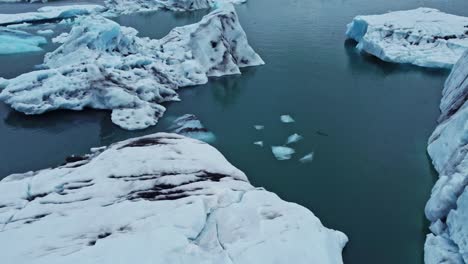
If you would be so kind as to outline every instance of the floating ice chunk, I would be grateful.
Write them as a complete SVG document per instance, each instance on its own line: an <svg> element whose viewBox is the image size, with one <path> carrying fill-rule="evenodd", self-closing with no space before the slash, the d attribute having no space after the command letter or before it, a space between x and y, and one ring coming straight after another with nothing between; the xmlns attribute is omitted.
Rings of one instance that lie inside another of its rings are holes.
<svg viewBox="0 0 468 264"><path fill-rule="evenodd" d="M44 35L50 35L54 34L54 31L50 29L45 29L47 30L39 30L38 29L37 34Z"/></svg>
<svg viewBox="0 0 468 264"><path fill-rule="evenodd" d="M200 121L195 115L190 114L186 114L174 120L171 129L170 127L171 132L172 132L192 138L200 140L206 142L210 143L214 142L216 138L214 134L206 129Z"/></svg>
<svg viewBox="0 0 468 264"><path fill-rule="evenodd" d="M207 77L240 74L240 67L260 65L264 63L260 57L250 46L232 5L225 6L209 13L198 23L173 29L167 36L159 40L137 37L137 32L134 28L122 27L113 21L100 17L84 17L79 19L68 35L61 35L53 41L64 42L56 51L46 54L43 66L48 69L24 74L10 80L7 86L0 94L0 99L16 110L29 114L39 114L58 109L81 110L85 108L106 109L112 110L112 121L127 130L143 129L156 124L165 111L162 103L180 100L176 90L181 87L203 84L209 81Z"/></svg>
<svg viewBox="0 0 468 264"><path fill-rule="evenodd" d="M88 15L102 12L106 10L106 8L100 5L69 5L65 6L46 6L38 9L37 12L33 12L13 14L0 14L0 25L9 25L14 24L46 21L51 20L58 19L73 18L82 15Z"/></svg>
<svg viewBox="0 0 468 264"><path fill-rule="evenodd" d="M407 63L425 67L450 68L454 65L468 47L468 39L466 34L468 22L468 18L464 17L447 14L435 9L425 8L420 8L412 10L392 12L381 15L359 16L355 17L352 22L348 25L346 34L348 38L355 39L358 43L357 48L373 55L385 61L400 63Z"/></svg>
<svg viewBox="0 0 468 264"><path fill-rule="evenodd" d="M258 146L263 147L264 145L263 141L257 141L253 143Z"/></svg>
<svg viewBox="0 0 468 264"><path fill-rule="evenodd" d="M0 28L0 54L8 54L21 53L43 51L39 46L47 43L47 40L43 37L39 36L35 36L23 31L8 29L4 28Z"/></svg>
<svg viewBox="0 0 468 264"><path fill-rule="evenodd" d="M163 0L165 1L157 0L150 1L146 0L106 0L105 4L109 9L109 13L118 14L126 14L138 12L144 12L155 11L161 9L166 9L176 11L188 11L211 8L218 8L223 5L231 3L234 4L240 4L245 2L248 0Z"/></svg>
<svg viewBox="0 0 468 264"><path fill-rule="evenodd" d="M272 146L272 152L277 160L289 160L295 152L295 150L291 148L283 146Z"/></svg>
<svg viewBox="0 0 468 264"><path fill-rule="evenodd" d="M263 130L264 128L264 126L262 125L256 125L253 127L257 130Z"/></svg>
<svg viewBox="0 0 468 264"><path fill-rule="evenodd" d="M303 136L300 135L296 133L288 137L286 144L289 144L297 142L303 139Z"/></svg>
<svg viewBox="0 0 468 264"><path fill-rule="evenodd" d="M283 123L292 123L296 121L289 115L282 115L280 118Z"/></svg>
<svg viewBox="0 0 468 264"><path fill-rule="evenodd" d="M308 154L301 158L300 159L299 161L302 163L305 163L312 162L314 158L314 152L312 152Z"/></svg>

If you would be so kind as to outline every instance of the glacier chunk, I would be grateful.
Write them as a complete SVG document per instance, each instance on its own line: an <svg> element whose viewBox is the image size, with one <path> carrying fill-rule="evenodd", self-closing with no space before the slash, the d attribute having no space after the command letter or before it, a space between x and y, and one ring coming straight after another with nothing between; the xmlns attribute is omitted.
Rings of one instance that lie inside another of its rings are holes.
<svg viewBox="0 0 468 264"><path fill-rule="evenodd" d="M346 34L348 38L353 39L358 42L357 48L381 59L385 61L391 62L412 64L425 67L446 68L450 68L456 63L463 53L468 47L468 18L444 13L436 9L424 8L419 8L413 10L390 12L386 14L378 15L358 16L348 25Z"/></svg>
<svg viewBox="0 0 468 264"><path fill-rule="evenodd" d="M233 166L217 150L205 143L175 134L160 133L118 142L106 148L97 148L89 155L69 157L67 163L59 167L21 174L14 174L0 181L0 244L2 248L2 258L10 263L48 264L71 263L87 263L114 264L117 259L121 263L145 263L166 264L170 263L191 264L197 263L236 264L266 263L325 264L343 264L341 252L347 241L347 237L343 233L326 228L314 214L300 205L283 201L276 194L252 186L244 173Z"/></svg>
<svg viewBox="0 0 468 264"><path fill-rule="evenodd" d="M214 134L204 127L200 120L194 115L190 114L186 114L174 120L173 124L170 128L171 132L175 133L206 142L210 143L214 142L216 138Z"/></svg>
<svg viewBox="0 0 468 264"><path fill-rule="evenodd" d="M39 46L47 43L47 41L44 37L40 36L35 36L26 32L22 31L3 28L0 28L0 54L10 54L21 53L42 51L42 48Z"/></svg>
<svg viewBox="0 0 468 264"><path fill-rule="evenodd" d="M230 3L234 4L238 4L246 2L248 0L106 0L105 5L109 8L109 12L116 14L126 14L138 12L145 12L154 11L162 9L166 9L176 11L190 11L202 9L215 8L219 7L221 5Z"/></svg>
<svg viewBox="0 0 468 264"><path fill-rule="evenodd" d="M441 103L441 116L439 120L439 124L429 139L428 152L439 175L439 178L432 190L431 197L426 205L425 212L427 217L431 222L431 228L432 234L428 235L425 245L425 264L454 263L468 263L468 224L468 100L468 50L456 64L446 82Z"/></svg>
<svg viewBox="0 0 468 264"><path fill-rule="evenodd" d="M130 130L143 129L156 124L165 111L164 102L179 100L176 90L181 87L205 84L210 76L220 76L240 73L240 67L254 66L264 64L260 57L250 46L232 5L224 5L207 15L198 23L173 29L166 37L158 40L138 37L135 29L121 26L110 20L100 17L82 17L67 35L62 35L54 40L64 42L56 51L45 55L44 65L47 69L24 74L8 81L8 85L0 92L0 99L16 110L28 114L39 114L58 109L81 110L86 107L112 110L112 121L121 127Z"/></svg>
<svg viewBox="0 0 468 264"><path fill-rule="evenodd" d="M40 8L35 12L31 12L14 14L0 14L0 26L25 23L38 22L42 22L51 20L73 18L82 15L87 15L99 13L104 11L107 9L103 6L99 5L68 5L64 6L47 6Z"/></svg>

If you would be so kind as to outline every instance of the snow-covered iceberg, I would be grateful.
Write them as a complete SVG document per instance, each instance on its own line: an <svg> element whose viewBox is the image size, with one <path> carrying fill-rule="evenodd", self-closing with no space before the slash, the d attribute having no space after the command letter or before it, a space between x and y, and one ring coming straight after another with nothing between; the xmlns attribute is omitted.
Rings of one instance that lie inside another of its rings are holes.
<svg viewBox="0 0 468 264"><path fill-rule="evenodd" d="M0 54L10 54L21 53L42 51L40 45L46 44L47 40L41 36L36 36L23 31L8 29L0 27Z"/></svg>
<svg viewBox="0 0 468 264"><path fill-rule="evenodd" d="M347 37L353 39L358 42L357 48L388 62L405 63L426 67L450 68L456 63L463 53L468 47L468 18L444 13L436 9L424 8L420 8L412 10L392 12L381 15L357 16L353 20L349 25L346 33Z"/></svg>
<svg viewBox="0 0 468 264"><path fill-rule="evenodd" d="M425 246L425 264L438 264L444 263L463 264L468 263L468 100L468 50L454 67L451 74L445 84L441 106L441 117L438 126L429 140L428 152L432 159L435 168L439 174L439 178L432 191L431 197L426 206L425 212L427 217L431 222L431 228L432 234L428 235Z"/></svg>
<svg viewBox="0 0 468 264"><path fill-rule="evenodd" d="M246 2L248 0L106 0L105 3L106 7L108 7L110 13L121 14L125 14L138 12L142 12L155 11L161 9L166 9L176 11L188 11L218 7L221 5L228 3L238 4Z"/></svg>
<svg viewBox="0 0 468 264"><path fill-rule="evenodd" d="M214 134L210 130L206 129L199 119L194 115L190 114L186 114L174 120L172 125L170 128L171 132L181 135L200 140L206 142L210 143L214 142L216 138Z"/></svg>
<svg viewBox="0 0 468 264"><path fill-rule="evenodd" d="M59 19L73 18L82 15L87 15L94 14L102 12L106 10L106 8L100 5L67 5L65 6L47 6L40 8L35 12L22 13L16 14L0 14L0 26L10 25L15 24L37 22L41 22Z"/></svg>
<svg viewBox="0 0 468 264"><path fill-rule="evenodd" d="M98 109L112 109L112 121L123 128L131 130L143 129L156 124L165 111L161 103L179 100L176 90L180 87L205 84L210 76L220 76L232 74L240 74L240 67L262 65L263 61L255 51L249 46L246 35L239 23L237 15L232 5L224 5L207 15L198 23L173 29L167 36L159 40L138 37L135 29L121 26L110 20L100 17L83 17L72 29L69 35L59 37L63 44L54 52L46 54L43 66L49 69L27 73L10 80L0 94L0 98L16 110L28 114L39 114L58 109L81 110L86 107Z"/></svg>
<svg viewBox="0 0 468 264"><path fill-rule="evenodd" d="M104 148L95 149L93 153L82 157L70 157L64 165L56 168L12 175L0 181L0 244L2 248L2 260L6 263L50 264L61 263L97 263L101 264L128 263L181 263L252 264L257 263L342 264L341 252L348 238L341 232L325 228L317 217L304 207L283 201L276 195L261 188L255 188L249 183L245 174L230 164L217 150L205 143L178 135L160 133L123 141Z"/></svg>

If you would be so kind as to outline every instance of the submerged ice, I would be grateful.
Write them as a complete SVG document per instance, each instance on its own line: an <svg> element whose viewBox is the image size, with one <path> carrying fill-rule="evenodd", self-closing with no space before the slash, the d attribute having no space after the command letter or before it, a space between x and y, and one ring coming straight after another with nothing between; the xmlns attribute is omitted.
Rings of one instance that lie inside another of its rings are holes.
<svg viewBox="0 0 468 264"><path fill-rule="evenodd" d="M21 53L42 51L40 45L46 44L47 40L43 37L39 36L35 36L26 32L22 31L3 28L0 27L0 54L10 54Z"/></svg>
<svg viewBox="0 0 468 264"><path fill-rule="evenodd" d="M214 142L216 138L214 134L204 127L200 120L194 115L190 114L186 114L174 120L172 125L170 128L171 132L172 132L192 138L200 140L206 142L210 143Z"/></svg>
<svg viewBox="0 0 468 264"><path fill-rule="evenodd" d="M249 45L247 39L232 5L224 5L207 15L198 23L173 29L167 36L159 40L138 37L135 29L121 26L110 20L100 17L85 17L79 20L68 35L61 35L57 40L63 43L58 49L51 53L46 54L43 66L48 69L27 73L7 81L6 87L0 94L0 99L16 110L28 114L39 114L58 109L81 110L86 107L112 110L112 121L121 127L130 130L146 128L156 124L165 111L164 102L179 100L176 90L180 87L202 84L208 82L208 77L235 74L240 74L240 67L252 66L264 64L262 60Z"/></svg>
<svg viewBox="0 0 468 264"><path fill-rule="evenodd" d="M202 142L174 134L153 134L116 143L106 148L94 149L90 155L67 158L68 162L60 167L9 176L0 182L0 244L2 248L2 259L11 263L48 264L71 263L86 263L115 264L117 259L120 263L147 263L166 264L170 263L191 264L197 263L242 264L262 263L329 264L342 264L341 252L348 239L342 232L327 229L313 213L301 206L281 200L278 196L261 188L255 188L249 182L245 174L230 164L216 149Z"/></svg>
<svg viewBox="0 0 468 264"><path fill-rule="evenodd" d="M380 15L356 16L349 25L346 33L347 37L353 39L358 42L357 48L388 62L405 63L426 67L451 68L457 61L468 47L468 18L444 13L436 9L424 8L419 8L414 10L391 12L386 14Z"/></svg>

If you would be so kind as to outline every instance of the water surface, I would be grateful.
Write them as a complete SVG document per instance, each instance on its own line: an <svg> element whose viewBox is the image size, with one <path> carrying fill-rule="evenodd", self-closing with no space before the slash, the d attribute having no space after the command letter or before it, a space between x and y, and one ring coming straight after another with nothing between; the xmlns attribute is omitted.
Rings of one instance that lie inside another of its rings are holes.
<svg viewBox="0 0 468 264"><path fill-rule="evenodd" d="M346 264L408 264L423 263L423 244L427 230L423 210L435 177L425 150L428 137L436 125L441 89L448 72L386 63L358 53L351 42L346 42L344 35L345 26L355 15L379 13L422 6L434 7L451 13L468 16L468 2L464 0L443 1L399 0L394 1L372 0L251 0L246 4L237 7L242 24L252 45L268 64L260 67L245 69L243 75L212 79L209 84L181 90L182 102L169 104L166 118L188 113L196 114L217 136L216 146L233 164L245 171L254 185L266 187L286 200L296 202L312 210L327 227L338 229L346 233L351 239L344 252L344 259ZM108 112L91 110L80 112L60 111L37 117L24 116L11 110L4 104L0 104L0 177L11 173L37 169L62 163L66 155L85 153L91 147L109 144L118 140L165 130L169 122L163 119L158 126L139 132L124 131L112 124ZM163 12L125 16L114 19L124 25L135 27L145 36L161 38L173 27L198 21L207 11L191 13L177 13ZM42 61L43 53L0 56L0 76L11 77L30 70ZM271 154L270 145L282 145L291 133L298 133L304 136L304 140L295 145L297 155L290 161L277 162ZM316 154L313 163L300 164L297 159L312 151ZM281 114L291 114L297 122L285 125L278 120ZM261 148L252 144L262 139L267 147ZM252 127L257 124L265 125L264 131L257 131ZM49 45L44 48L51 51L57 46Z"/></svg>

